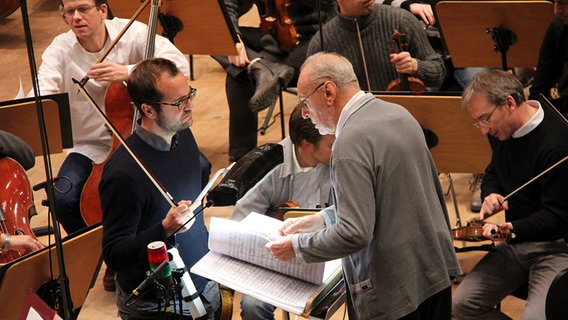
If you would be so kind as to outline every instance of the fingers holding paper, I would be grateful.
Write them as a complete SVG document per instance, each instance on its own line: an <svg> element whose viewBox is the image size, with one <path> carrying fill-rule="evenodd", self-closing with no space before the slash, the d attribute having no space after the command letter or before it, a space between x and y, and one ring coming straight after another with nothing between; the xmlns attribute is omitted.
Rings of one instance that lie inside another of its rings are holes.
<svg viewBox="0 0 568 320"><path fill-rule="evenodd" d="M292 241L293 235L280 236L274 235L270 237L272 241L268 242L266 245L266 247L269 251L277 260L284 261L289 261L295 257L295 253L293 248Z"/></svg>
<svg viewBox="0 0 568 320"><path fill-rule="evenodd" d="M286 219L281 227L280 226L279 232L281 236L299 233L308 233L315 232L319 230L324 229L325 225L324 221L322 216L318 214L314 214L298 218Z"/></svg>

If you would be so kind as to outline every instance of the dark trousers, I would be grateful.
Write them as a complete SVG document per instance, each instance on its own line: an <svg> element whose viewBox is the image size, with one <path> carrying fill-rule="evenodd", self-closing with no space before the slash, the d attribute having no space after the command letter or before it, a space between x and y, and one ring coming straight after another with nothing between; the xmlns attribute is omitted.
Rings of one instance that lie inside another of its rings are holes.
<svg viewBox="0 0 568 320"><path fill-rule="evenodd" d="M250 110L248 106L250 100L254 93L255 85L248 75L246 68L237 67L231 64L226 56L213 56L214 59L219 62L227 73L226 84L226 93L230 111L229 126L229 160L235 161L242 157L257 146L258 117L257 113ZM258 57L261 57L269 61L288 65L296 69L296 75L289 86L295 86L299 69L306 57L306 53L308 40L295 47L292 52L281 55L273 55L263 50L260 40L262 36L259 28L250 28L242 27L240 29L247 51L248 58L251 60Z"/></svg>
<svg viewBox="0 0 568 320"><path fill-rule="evenodd" d="M401 320L429 320L433 319L440 320L451 320L451 286L450 286L427 299L418 306L417 310L401 318Z"/></svg>

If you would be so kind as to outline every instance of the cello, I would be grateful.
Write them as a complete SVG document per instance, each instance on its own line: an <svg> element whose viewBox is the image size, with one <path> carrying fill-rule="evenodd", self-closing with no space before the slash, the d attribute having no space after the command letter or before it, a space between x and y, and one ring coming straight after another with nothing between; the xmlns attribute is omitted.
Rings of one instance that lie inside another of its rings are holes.
<svg viewBox="0 0 568 320"><path fill-rule="evenodd" d="M399 73L399 79L392 80L387 86L386 91L410 91L416 93L420 93L426 91L426 88L424 84L420 79L407 75L408 74ZM406 34L402 33L396 29L395 29L391 38L388 42L389 48L389 53L393 54L397 54L403 51L407 51L408 43L406 38Z"/></svg>
<svg viewBox="0 0 568 320"><path fill-rule="evenodd" d="M131 100L127 91L126 84L122 83L111 83L107 89L105 96L105 112L110 120L117 130L120 135L125 138L131 135L134 130L138 116L137 111L131 104ZM99 164L93 163L93 169L82 190L80 201L80 211L84 221L89 226L102 221L102 209L100 203L100 196L98 190L98 186L102 177L103 168L110 157L120 146L121 142L114 136L110 150L105 161ZM148 59L153 56L159 3L159 0L153 0L151 8L148 29L147 46L144 59Z"/></svg>
<svg viewBox="0 0 568 320"><path fill-rule="evenodd" d="M29 222L30 218L37 214L33 200L33 193L27 176L23 167L13 159L7 157L0 159L0 189L0 229L2 233L13 235L28 235L35 238ZM0 264L9 262L27 254L26 250L7 250L0 253Z"/></svg>
<svg viewBox="0 0 568 320"><path fill-rule="evenodd" d="M14 12L15 10L19 8L20 4L20 0L3 0L1 1L0 2L0 20L8 16Z"/></svg>

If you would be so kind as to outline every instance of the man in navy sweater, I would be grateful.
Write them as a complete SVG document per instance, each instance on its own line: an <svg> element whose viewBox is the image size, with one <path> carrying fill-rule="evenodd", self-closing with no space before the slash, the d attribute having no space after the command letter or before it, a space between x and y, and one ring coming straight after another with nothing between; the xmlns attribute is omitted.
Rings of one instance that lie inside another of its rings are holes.
<svg viewBox="0 0 568 320"><path fill-rule="evenodd" d="M165 241L168 247L177 246L187 270L207 253L208 234L204 224L203 215L199 215L194 221L175 233L193 214L192 200L196 199L201 190L202 173L198 147L190 129L192 122L193 99L197 89L190 87L182 72L169 60L157 58L144 61L137 65L128 82L128 90L131 98L142 115L139 128L127 141L128 145L172 197L177 206L173 207L146 175L123 146L116 151L105 166L99 189L103 214L103 256L108 266L116 270L117 303L121 319L156 319L161 313L155 292L150 287L136 303L127 303L128 295L146 278L145 274L149 267L146 251L147 244L156 241ZM218 287L216 283L195 275L190 276L208 312L207 319L212 319L219 302ZM184 302L183 319L192 319Z"/></svg>

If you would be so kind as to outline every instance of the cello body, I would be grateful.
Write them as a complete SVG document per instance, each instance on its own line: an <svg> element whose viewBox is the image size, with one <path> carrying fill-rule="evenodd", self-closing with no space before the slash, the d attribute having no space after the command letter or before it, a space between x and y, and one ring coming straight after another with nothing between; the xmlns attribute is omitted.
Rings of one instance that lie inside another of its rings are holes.
<svg viewBox="0 0 568 320"><path fill-rule="evenodd" d="M8 16L14 12L15 10L19 8L20 4L20 0L3 0L1 1L0 2L0 20Z"/></svg>
<svg viewBox="0 0 568 320"><path fill-rule="evenodd" d="M28 235L36 238L30 226L30 218L37 214L33 200L33 193L26 173L22 166L14 160L6 157L7 158L0 158L0 193L0 228L2 233L6 233L12 235ZM14 251L16 250L9 250L0 253L0 263L7 263L20 257L26 254L26 250Z"/></svg>
<svg viewBox="0 0 568 320"><path fill-rule="evenodd" d="M100 203L100 197L98 187L101 179L104 166L112 154L117 150L120 145L120 141L114 136L109 154L104 162L97 164L93 162L93 169L82 190L80 202L80 209L83 219L88 226L98 223L102 220L102 209ZM105 97L105 112L122 137L128 137L131 133L134 114L134 110L130 103L130 98L128 94L126 86L122 83L113 83L107 89Z"/></svg>
<svg viewBox="0 0 568 320"><path fill-rule="evenodd" d="M126 85L122 82L118 82L110 84L105 95L105 113L113 126L116 128L117 132L123 139L131 135L135 125L135 119L138 118L135 108L132 104ZM120 145L120 140L114 135L112 145L106 160L99 164L93 163L93 169L82 190L80 202L80 211L84 221L89 226L102 221L102 211L98 186L102 177L102 173L104 166L112 154L117 150ZM148 26L147 46L144 58L148 59L153 56L156 30L156 23L158 15L158 10L159 0L154 0L151 8Z"/></svg>

